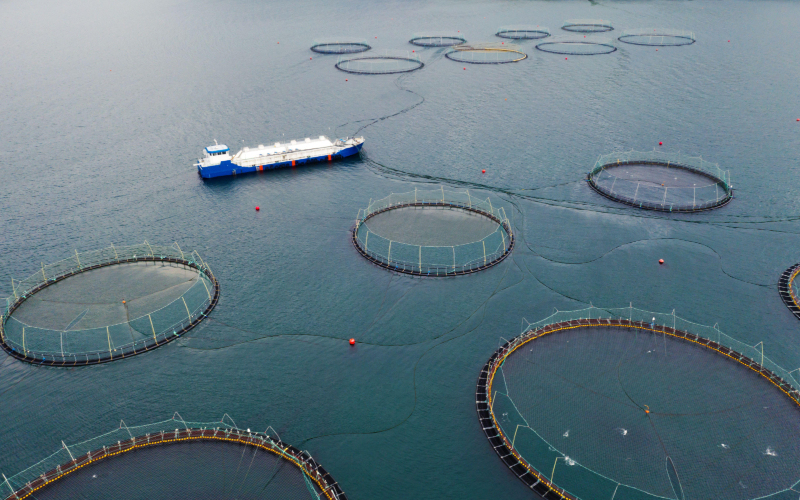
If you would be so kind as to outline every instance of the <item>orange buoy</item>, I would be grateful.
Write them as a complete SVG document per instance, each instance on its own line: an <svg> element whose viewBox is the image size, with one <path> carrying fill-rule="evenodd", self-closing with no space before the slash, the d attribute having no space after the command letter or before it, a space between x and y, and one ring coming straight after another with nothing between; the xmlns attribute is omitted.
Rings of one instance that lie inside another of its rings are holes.
<svg viewBox="0 0 800 500"><path fill-rule="evenodd" d="M664 259L659 259L659 264L663 264L662 265L664 264Z"/></svg>
<svg viewBox="0 0 800 500"><path fill-rule="evenodd" d="M126 301L124 300L121 302L124 304L126 304Z"/></svg>
<svg viewBox="0 0 800 500"><path fill-rule="evenodd" d="M260 211L260 207L258 206L256 206L255 209L256 211Z"/></svg>
<svg viewBox="0 0 800 500"><path fill-rule="evenodd" d="M355 345L355 339L351 338L349 341L349 342L351 346L354 345Z"/></svg>

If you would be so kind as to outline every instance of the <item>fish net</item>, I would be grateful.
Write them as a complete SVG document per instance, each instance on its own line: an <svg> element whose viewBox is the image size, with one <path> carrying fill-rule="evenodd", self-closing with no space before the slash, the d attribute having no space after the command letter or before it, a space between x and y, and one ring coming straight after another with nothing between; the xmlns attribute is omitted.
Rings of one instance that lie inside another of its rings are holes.
<svg viewBox="0 0 800 500"><path fill-rule="evenodd" d="M622 42L635 45L654 46L678 46L694 44L696 40L694 33L690 31L659 28L642 28L644 29L625 30L618 40Z"/></svg>
<svg viewBox="0 0 800 500"><path fill-rule="evenodd" d="M623 152L600 156L587 178L591 187L607 198L632 206L645 209L673 212L696 212L715 208L726 204L733 198L733 190L730 179L730 172L722 170L718 165L704 160L699 157L692 157L678 153L667 153L654 150L650 152Z"/></svg>
<svg viewBox="0 0 800 500"><path fill-rule="evenodd" d="M595 33L612 31L614 29L610 21L598 19L571 19L566 21L562 26L562 29L567 31L585 33Z"/></svg>
<svg viewBox="0 0 800 500"><path fill-rule="evenodd" d="M68 445L62 441L59 449L39 462L12 476L1 478L0 498L19 500L24 498L49 499L63 498L78 499L202 498L346 500L346 495L329 473L307 453L284 443L270 427L263 433L238 428L227 415L217 422L186 422L177 413L171 420L129 427L122 421L117 429L85 441Z"/></svg>
<svg viewBox="0 0 800 500"><path fill-rule="evenodd" d="M465 44L454 46L444 54L447 58L461 63L476 64L497 64L517 62L526 59L527 55L514 45L497 43L480 43L478 44Z"/></svg>
<svg viewBox="0 0 800 500"><path fill-rule="evenodd" d="M367 208L359 210L352 236L353 242L360 254L375 264L396 271L419 276L449 276L473 273L493 266L510 254L514 244L514 237L503 207L494 207L489 199L476 199L467 191L451 191L441 188L437 190L416 190L412 192L393 194L385 198L371 202Z"/></svg>
<svg viewBox="0 0 800 500"><path fill-rule="evenodd" d="M547 498L636 500L657 499L708 499L743 500L796 498L800 475L797 464L800 459L800 383L796 371L784 370L763 353L763 342L754 347L733 339L715 327L698 325L671 314L654 313L631 308L558 312L543 321L528 325L520 336L502 345L487 363L479 376L476 403L483 430L503 461L527 485Z"/></svg>
<svg viewBox="0 0 800 500"><path fill-rule="evenodd" d="M532 39L540 39L550 36L550 32L548 28L544 27L529 25L519 25L517 26L506 26L502 27L497 31L496 36L509 39L519 39L523 40Z"/></svg>
<svg viewBox="0 0 800 500"><path fill-rule="evenodd" d="M93 364L122 359L150 350L173 340L201 322L216 304L219 296L219 286L209 267L196 252L183 252L177 244L169 246L145 244L110 248L81 253L50 265L42 265L41 270L21 281L13 281L13 295L7 298L0 323L0 339L5 350L17 358L39 364L66 366Z"/></svg>
<svg viewBox="0 0 800 500"><path fill-rule="evenodd" d="M797 297L800 297L800 285L795 281L800 272L800 263L794 265L782 273L778 283L779 294L786 305L795 317L800 318L800 302Z"/></svg>
<svg viewBox="0 0 800 500"><path fill-rule="evenodd" d="M310 50L318 53L327 54L347 54L364 52L372 48L365 39L349 38L322 38L313 40Z"/></svg>
<svg viewBox="0 0 800 500"><path fill-rule="evenodd" d="M457 33L436 33L425 32L421 33L414 33L409 41L409 43L419 46L426 47L446 47L466 43L467 40L462 36Z"/></svg>
<svg viewBox="0 0 800 500"><path fill-rule="evenodd" d="M335 65L337 69L348 73L357 74L391 74L411 72L423 68L424 64L416 53L405 51L388 51L372 52L368 55L345 56L341 56Z"/></svg>
<svg viewBox="0 0 800 500"><path fill-rule="evenodd" d="M566 55L599 55L612 53L617 50L610 39L604 38L594 38L590 39L570 37L554 37L541 42L536 45L536 49L545 52Z"/></svg>

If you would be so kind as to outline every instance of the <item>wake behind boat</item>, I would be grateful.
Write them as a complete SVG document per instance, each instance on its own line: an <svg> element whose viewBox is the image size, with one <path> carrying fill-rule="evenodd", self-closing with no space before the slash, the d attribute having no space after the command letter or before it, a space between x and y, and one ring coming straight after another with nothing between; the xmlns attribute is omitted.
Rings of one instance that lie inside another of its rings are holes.
<svg viewBox="0 0 800 500"><path fill-rule="evenodd" d="M234 175L302 164L310 162L325 161L331 161L357 154L362 148L364 141L364 137L331 140L324 136L315 139L306 138L300 141L292 140L286 143L275 143L269 146L260 145L256 148L245 147L231 157L229 148L225 145L215 144L204 149L204 157L195 164L201 177L209 178Z"/></svg>

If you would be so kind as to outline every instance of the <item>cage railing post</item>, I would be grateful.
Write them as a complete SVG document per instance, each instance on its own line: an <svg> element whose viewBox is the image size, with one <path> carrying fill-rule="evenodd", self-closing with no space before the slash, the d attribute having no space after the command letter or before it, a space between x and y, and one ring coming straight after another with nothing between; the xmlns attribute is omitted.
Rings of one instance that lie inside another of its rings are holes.
<svg viewBox="0 0 800 500"><path fill-rule="evenodd" d="M79 269L80 268L82 267L81 264L78 252L77 253L77 249L75 249L76 258Z"/></svg>
<svg viewBox="0 0 800 500"><path fill-rule="evenodd" d="M388 254L387 257L388 262L391 263L391 248L392 240L389 240Z"/></svg>

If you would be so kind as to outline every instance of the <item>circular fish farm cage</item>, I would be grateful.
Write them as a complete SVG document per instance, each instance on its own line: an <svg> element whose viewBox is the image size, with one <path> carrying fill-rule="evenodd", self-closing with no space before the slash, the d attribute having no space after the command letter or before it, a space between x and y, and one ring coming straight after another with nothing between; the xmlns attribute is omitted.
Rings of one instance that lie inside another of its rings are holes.
<svg viewBox="0 0 800 500"><path fill-rule="evenodd" d="M571 37L553 37L537 44L536 49L545 52L564 55L600 55L614 53L617 49L609 38L594 38L590 39Z"/></svg>
<svg viewBox="0 0 800 500"><path fill-rule="evenodd" d="M716 328L693 323L671 314L652 313L631 307L618 309L589 308L580 311L560 312L525 328L521 335L501 345L481 370L477 384L476 407L482 429L494 449L513 473L543 498L601 500L691 499L744 500L790 498L800 478L800 471L796 465L800 457L800 379L775 363L761 349L736 340Z"/></svg>
<svg viewBox="0 0 800 500"><path fill-rule="evenodd" d="M359 253L375 265L398 272L418 276L444 277L475 273L493 266L505 259L512 251L515 239L503 207L494 207L489 199L476 199L467 191L449 191L441 188L437 190L416 190L412 192L396 194L371 202L367 208L359 210L352 236L352 242Z"/></svg>
<svg viewBox="0 0 800 500"><path fill-rule="evenodd" d="M313 40L310 50L323 54L347 54L364 52L372 49L365 39L351 38L322 38Z"/></svg>
<svg viewBox="0 0 800 500"><path fill-rule="evenodd" d="M372 52L367 55L345 56L341 56L335 65L338 70L353 74L372 74L376 75L385 74L391 74L411 72L423 68L424 64L416 53L405 51L382 51L380 52Z"/></svg>
<svg viewBox="0 0 800 500"><path fill-rule="evenodd" d="M562 26L562 30L581 33L598 33L611 31L614 29L610 21L598 19L571 19L564 22Z"/></svg>
<svg viewBox="0 0 800 500"><path fill-rule="evenodd" d="M41 270L21 281L13 281L13 295L7 298L0 319L0 343L6 352L18 359L32 363L54 366L72 366L98 364L118 360L152 350L177 338L203 321L219 301L220 287L210 268L196 252L183 252L177 244L169 247L145 243L141 245L113 247L82 253L49 265L42 264Z"/></svg>
<svg viewBox="0 0 800 500"><path fill-rule="evenodd" d="M659 28L642 28L644 29L625 30L618 40L622 42L635 45L664 47L665 46L677 46L690 45L696 42L694 33L690 31Z"/></svg>
<svg viewBox="0 0 800 500"><path fill-rule="evenodd" d="M422 32L420 33L414 33L409 41L411 44L423 47L448 47L461 44L468 42L464 37L457 33L447 32L448 33L426 32Z"/></svg>
<svg viewBox="0 0 800 500"><path fill-rule="evenodd" d="M796 318L800 319L800 301L797 300L800 295L800 290L795 280L800 272L800 263L794 265L782 273L778 283L778 287L781 298L785 304Z"/></svg>
<svg viewBox="0 0 800 500"><path fill-rule="evenodd" d="M530 25L516 25L514 26L506 26L502 27L497 31L496 36L503 38L510 39L521 40L540 39L548 37L551 35L550 31L547 27L543 27Z"/></svg>
<svg viewBox="0 0 800 500"><path fill-rule="evenodd" d="M444 54L447 58L461 63L474 64L500 64L517 62L526 59L527 55L514 45L509 44L487 43L482 43L478 44L465 44L454 46Z"/></svg>
<svg viewBox="0 0 800 500"><path fill-rule="evenodd" d="M83 442L67 445L62 441L61 448L33 466L3 480L0 484L0 497L7 500L73 498L109 498L122 499L155 498L251 498L329 500L346 500L347 496L331 476L309 453L282 442L274 431L257 432L238 428L227 415L217 422L186 422L177 413L172 419L151 424L128 427L123 421L115 430Z"/></svg>
<svg viewBox="0 0 800 500"><path fill-rule="evenodd" d="M696 212L716 208L727 204L734 197L729 171L723 171L718 165L704 160L698 157L692 157L676 153L665 153L655 150L651 152L623 152L600 156L591 172L587 176L588 184L600 194L612 200L642 209L670 212Z"/></svg>

